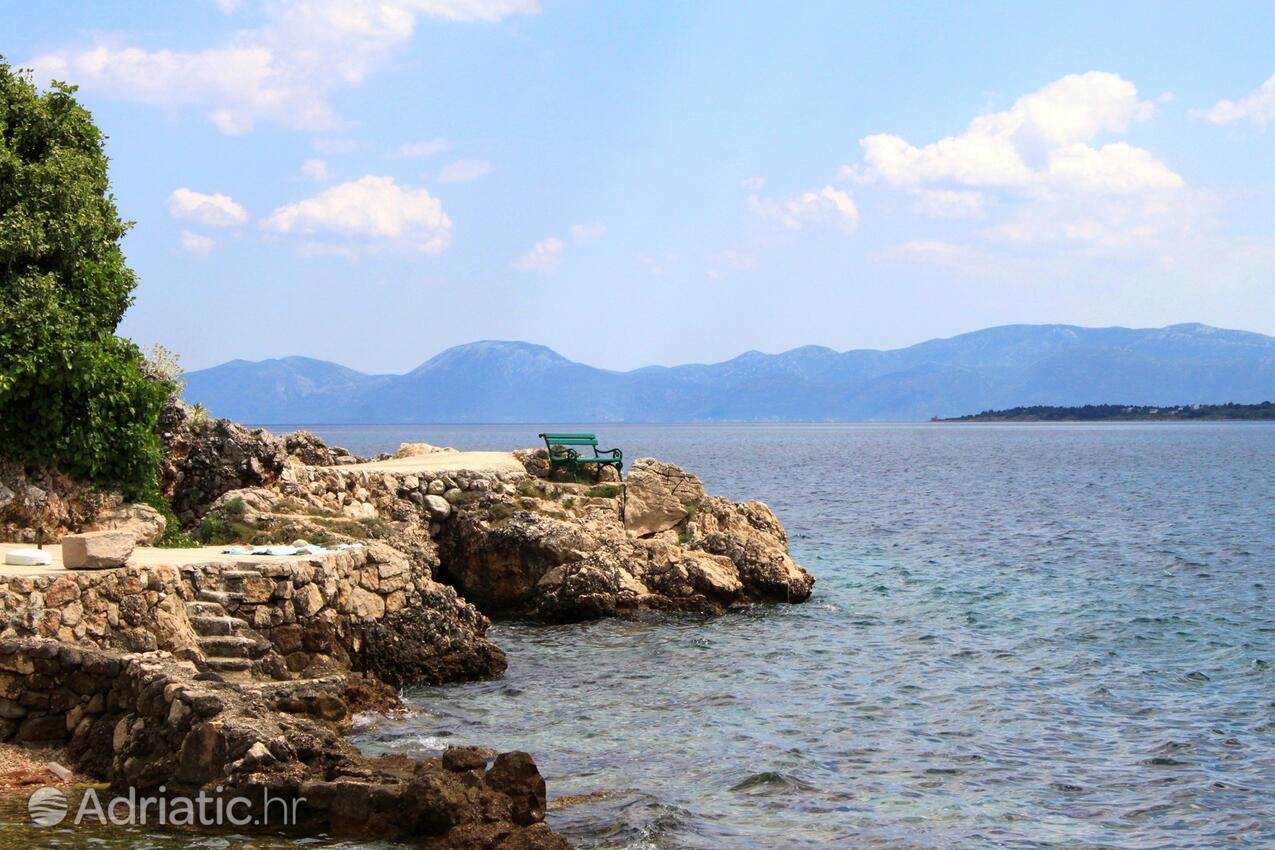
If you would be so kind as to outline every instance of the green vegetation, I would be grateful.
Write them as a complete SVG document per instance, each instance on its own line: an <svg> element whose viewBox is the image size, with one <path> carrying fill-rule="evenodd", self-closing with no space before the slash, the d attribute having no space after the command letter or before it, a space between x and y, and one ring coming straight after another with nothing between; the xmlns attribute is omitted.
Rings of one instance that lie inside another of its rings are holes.
<svg viewBox="0 0 1275 850"><path fill-rule="evenodd" d="M620 485L612 484L600 484L592 487L587 491L586 495L592 498L616 498L620 492Z"/></svg>
<svg viewBox="0 0 1275 850"><path fill-rule="evenodd" d="M121 487L128 498L154 504L158 496L154 473L162 451L156 425L162 406L176 387L171 379L148 369L134 343L113 334L131 301L136 281L119 247L129 225L120 219L109 189L104 138L89 114L73 97L74 87L55 83L49 91L40 93L29 78L0 59L0 456L29 463L57 467L90 483Z"/></svg>
<svg viewBox="0 0 1275 850"><path fill-rule="evenodd" d="M991 410L959 417L933 420L946 422L977 421L1181 421L1204 420L1275 420L1275 403L1269 401L1258 404L1238 404L1206 405L1198 404L1162 407L1118 405L1088 405L1076 407L1044 406L1017 407L1001 410Z"/></svg>
<svg viewBox="0 0 1275 850"><path fill-rule="evenodd" d="M562 502L564 508L569 510L573 508L575 503L574 497L565 497Z"/></svg>
<svg viewBox="0 0 1275 850"><path fill-rule="evenodd" d="M507 520L513 516L515 509L513 505L507 502L497 502L490 507L489 513L492 518L499 521Z"/></svg>
<svg viewBox="0 0 1275 850"><path fill-rule="evenodd" d="M538 488L528 479L523 479L518 482L516 489L521 496L532 498L540 498L542 494Z"/></svg>
<svg viewBox="0 0 1275 850"><path fill-rule="evenodd" d="M165 530L157 545L161 548L193 548L201 545L199 541L182 531L179 521L168 502L162 497L157 487L152 487L137 500L156 509L166 520Z"/></svg>

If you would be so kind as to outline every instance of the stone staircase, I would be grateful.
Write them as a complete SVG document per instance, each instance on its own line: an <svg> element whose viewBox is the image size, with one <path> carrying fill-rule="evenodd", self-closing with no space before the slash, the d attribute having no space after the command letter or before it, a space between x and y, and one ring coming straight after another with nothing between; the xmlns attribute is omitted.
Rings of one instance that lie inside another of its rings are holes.
<svg viewBox="0 0 1275 850"><path fill-rule="evenodd" d="M198 640L198 644L206 659L201 666L229 680L248 681L261 678L290 679L282 658L269 641L254 630L248 621L235 615L244 596L235 589L244 581L261 578L262 574L252 569L227 570L221 574L220 588L200 588L196 600L186 602L187 613Z"/></svg>

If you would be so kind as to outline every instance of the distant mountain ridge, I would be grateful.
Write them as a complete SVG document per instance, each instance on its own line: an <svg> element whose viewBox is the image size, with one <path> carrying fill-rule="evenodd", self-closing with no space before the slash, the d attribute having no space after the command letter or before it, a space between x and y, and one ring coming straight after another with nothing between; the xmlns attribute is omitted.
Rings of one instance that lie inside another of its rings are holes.
<svg viewBox="0 0 1275 850"><path fill-rule="evenodd" d="M995 327L893 350L837 350L809 345L775 355L751 351L720 363L646 367L621 373L571 361L545 346L523 342L483 341L449 348L404 375L368 375L333 363L300 356L254 362L237 360L186 375L185 399L203 404L217 415L255 423L669 422L752 421L756 422L917 421L1019 406L1104 404L1155 405L1257 403L1275 396L1275 336L1182 323L1158 329L1088 328L1066 325L1015 325Z"/></svg>

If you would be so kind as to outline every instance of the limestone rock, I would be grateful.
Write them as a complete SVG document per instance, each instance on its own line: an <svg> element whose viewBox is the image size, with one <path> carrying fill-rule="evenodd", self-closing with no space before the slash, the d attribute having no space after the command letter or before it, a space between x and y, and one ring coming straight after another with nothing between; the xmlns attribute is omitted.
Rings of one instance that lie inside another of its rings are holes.
<svg viewBox="0 0 1275 850"><path fill-rule="evenodd" d="M399 447L390 457L396 459L413 457L446 452L455 452L455 449L448 447L440 447L421 442L419 443L401 443Z"/></svg>
<svg viewBox="0 0 1275 850"><path fill-rule="evenodd" d="M442 520L449 516L452 510L452 505L442 496L431 493L425 496L425 506L428 511L431 518L435 520ZM431 487L435 484L441 484L441 482L431 482Z"/></svg>
<svg viewBox="0 0 1275 850"><path fill-rule="evenodd" d="M130 531L98 531L65 536L61 541L62 545L63 564L68 569L105 569L123 566L131 555L135 546L135 537Z"/></svg>
<svg viewBox="0 0 1275 850"><path fill-rule="evenodd" d="M420 604L387 614L384 619L367 626L363 656L372 672L382 680L397 687L418 683L432 684L497 677L506 669L505 652L484 637L490 621L470 604L458 596L453 588L431 582L425 587Z"/></svg>
<svg viewBox="0 0 1275 850"><path fill-rule="evenodd" d="M29 543L54 541L67 534L86 530L99 514L118 506L124 501L121 494L108 488L89 487L58 471L0 460L0 540Z"/></svg>
<svg viewBox="0 0 1275 850"><path fill-rule="evenodd" d="M459 504L438 535L441 573L484 612L530 615L547 621L568 621L629 614L645 610L676 610L721 613L731 607L760 602L800 602L809 597L815 579L790 558L784 528L762 502L737 503L705 495L699 480L674 466L643 458L636 463L628 484L628 509L622 519L619 499L583 498L588 485L544 483L530 490L489 489L478 501Z"/></svg>
<svg viewBox="0 0 1275 850"><path fill-rule="evenodd" d="M126 531L132 534L137 545L144 546L154 546L160 541L166 529L167 521L159 511L149 505L132 503L128 503L104 511L100 514L89 530L117 530Z"/></svg>
<svg viewBox="0 0 1275 850"><path fill-rule="evenodd" d="M699 479L674 465L661 463L652 458L640 458L635 461L626 481L624 516L626 530L633 536L644 537L673 528L690 516L690 509L705 498L704 489Z"/></svg>

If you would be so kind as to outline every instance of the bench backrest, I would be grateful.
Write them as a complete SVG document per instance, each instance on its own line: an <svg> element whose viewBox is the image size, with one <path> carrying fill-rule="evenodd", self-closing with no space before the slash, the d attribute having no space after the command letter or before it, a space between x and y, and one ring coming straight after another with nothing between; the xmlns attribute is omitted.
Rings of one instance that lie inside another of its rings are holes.
<svg viewBox="0 0 1275 850"><path fill-rule="evenodd" d="M542 433L538 435L545 440L547 445L562 445L566 446L575 445L581 445L596 446L598 443L595 434L577 433Z"/></svg>

